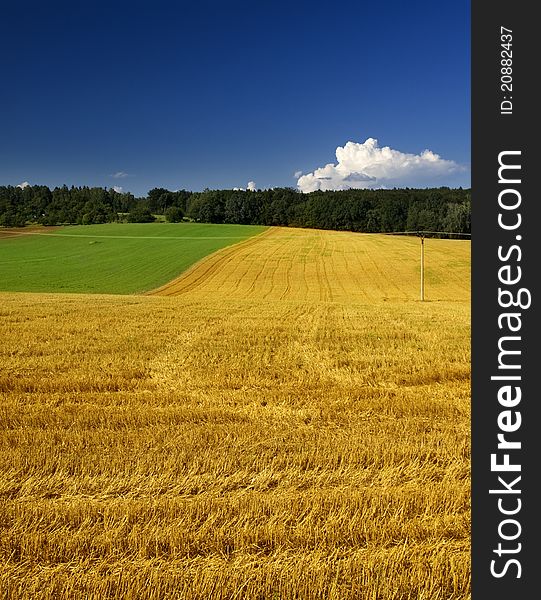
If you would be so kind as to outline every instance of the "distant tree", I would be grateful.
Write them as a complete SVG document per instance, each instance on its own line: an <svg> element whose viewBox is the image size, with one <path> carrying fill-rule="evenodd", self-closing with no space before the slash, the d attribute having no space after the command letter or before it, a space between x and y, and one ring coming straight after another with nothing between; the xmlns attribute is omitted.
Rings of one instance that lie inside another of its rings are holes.
<svg viewBox="0 0 541 600"><path fill-rule="evenodd" d="M223 193L219 191L204 190L202 193L191 195L188 211L188 216L196 221L211 223L222 223L224 219L224 202Z"/></svg>
<svg viewBox="0 0 541 600"><path fill-rule="evenodd" d="M23 216L11 210L8 210L0 215L0 226L11 227L25 227L25 220Z"/></svg>
<svg viewBox="0 0 541 600"><path fill-rule="evenodd" d="M131 223L143 223L154 222L155 218L152 214L149 208L144 206L138 205L128 213L127 217L127 221Z"/></svg>
<svg viewBox="0 0 541 600"><path fill-rule="evenodd" d="M175 198L175 193L163 188L153 188L148 193L148 205L151 212L158 214L164 214L168 207L173 205Z"/></svg>
<svg viewBox="0 0 541 600"><path fill-rule="evenodd" d="M182 221L184 217L184 213L180 207L173 206L166 209L165 213L166 221L174 223L177 223Z"/></svg>
<svg viewBox="0 0 541 600"><path fill-rule="evenodd" d="M224 222L228 223L245 224L253 224L262 222L262 199L260 194L252 192L237 191L229 196L226 200L224 206Z"/></svg>
<svg viewBox="0 0 541 600"><path fill-rule="evenodd" d="M451 232L464 233L469 232L471 227L471 204L470 199L462 203L453 202L447 204L447 211L443 223L443 231Z"/></svg>

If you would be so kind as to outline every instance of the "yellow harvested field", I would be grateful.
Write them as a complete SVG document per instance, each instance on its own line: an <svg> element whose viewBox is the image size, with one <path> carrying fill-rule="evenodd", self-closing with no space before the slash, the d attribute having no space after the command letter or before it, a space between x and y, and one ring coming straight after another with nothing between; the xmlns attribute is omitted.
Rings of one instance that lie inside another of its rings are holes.
<svg viewBox="0 0 541 600"><path fill-rule="evenodd" d="M206 258L178 279L149 296L0 293L0 524L0 597L4 599L361 600L460 600L470 598L470 365L469 242L428 239L425 244L427 302L419 302L419 239L340 232L272 228L268 232Z"/></svg>
<svg viewBox="0 0 541 600"><path fill-rule="evenodd" d="M420 242L419 238L303 229L271 228L266 232L235 246L221 250L204 259L185 274L154 292L160 295L179 295L189 293L198 297L216 293L231 299L314 301L355 303L388 300L417 300L420 296ZM425 243L425 299L469 301L470 285L470 241L427 239Z"/></svg>

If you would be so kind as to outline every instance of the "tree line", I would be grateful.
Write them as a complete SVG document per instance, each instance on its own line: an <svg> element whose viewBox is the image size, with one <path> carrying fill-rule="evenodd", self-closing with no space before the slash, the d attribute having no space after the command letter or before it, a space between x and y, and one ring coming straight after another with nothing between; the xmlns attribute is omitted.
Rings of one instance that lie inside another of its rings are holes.
<svg viewBox="0 0 541 600"><path fill-rule="evenodd" d="M164 188L154 188L143 198L136 198L132 193L120 193L113 189L67 186L50 189L46 186L35 185L22 188L13 186L0 186L0 226L13 227L36 223L46 225L103 223L119 221L136 222L150 222L155 220L157 215L164 215L167 221L174 222L189 220L198 222L288 226L366 232L433 231L471 233L471 190L444 187L416 189L410 188L399 189L320 191L304 194L292 188L278 188L254 191L235 190L171 191Z"/></svg>

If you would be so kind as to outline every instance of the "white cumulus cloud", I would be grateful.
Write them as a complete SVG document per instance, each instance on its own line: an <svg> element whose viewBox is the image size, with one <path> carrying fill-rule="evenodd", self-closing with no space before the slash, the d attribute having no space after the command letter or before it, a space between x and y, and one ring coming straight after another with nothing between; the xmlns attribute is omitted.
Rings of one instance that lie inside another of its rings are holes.
<svg viewBox="0 0 541 600"><path fill-rule="evenodd" d="M369 189L392 187L426 187L432 185L449 185L444 181L448 177L465 171L464 167L451 160L442 159L439 155L429 150L425 150L419 154L404 153L386 146L379 147L377 139L369 138L363 143L348 141L345 146L336 148L336 164L330 163L298 178L297 185L302 192L310 192L319 190Z"/></svg>
<svg viewBox="0 0 541 600"><path fill-rule="evenodd" d="M295 172L293 176L295 179L299 179L303 174L303 171L299 170Z"/></svg>
<svg viewBox="0 0 541 600"><path fill-rule="evenodd" d="M255 182L251 181L249 181L246 188L238 187L232 187L233 191L255 191L257 190Z"/></svg>
<svg viewBox="0 0 541 600"><path fill-rule="evenodd" d="M123 187L121 186L113 186L113 190L118 193L122 193L123 191Z"/></svg>
<svg viewBox="0 0 541 600"><path fill-rule="evenodd" d="M23 189L30 186L30 183L28 181L24 181L16 186L17 187Z"/></svg>
<svg viewBox="0 0 541 600"><path fill-rule="evenodd" d="M123 171L117 171L110 176L117 179L124 178L125 178L129 176L129 174Z"/></svg>

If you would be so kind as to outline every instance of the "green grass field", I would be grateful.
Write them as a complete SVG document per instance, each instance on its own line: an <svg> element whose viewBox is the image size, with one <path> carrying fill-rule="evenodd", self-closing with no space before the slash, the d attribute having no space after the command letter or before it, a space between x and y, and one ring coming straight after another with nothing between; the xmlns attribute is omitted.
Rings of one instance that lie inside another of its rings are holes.
<svg viewBox="0 0 541 600"><path fill-rule="evenodd" d="M203 257L219 249L242 241L265 230L262 226L222 225L187 223L172 224L155 223L151 224L113 224L63 227L51 230L46 229L29 231L10 237L0 237L0 291L109 293L118 294L128 294L142 292L156 288L177 276Z"/></svg>

